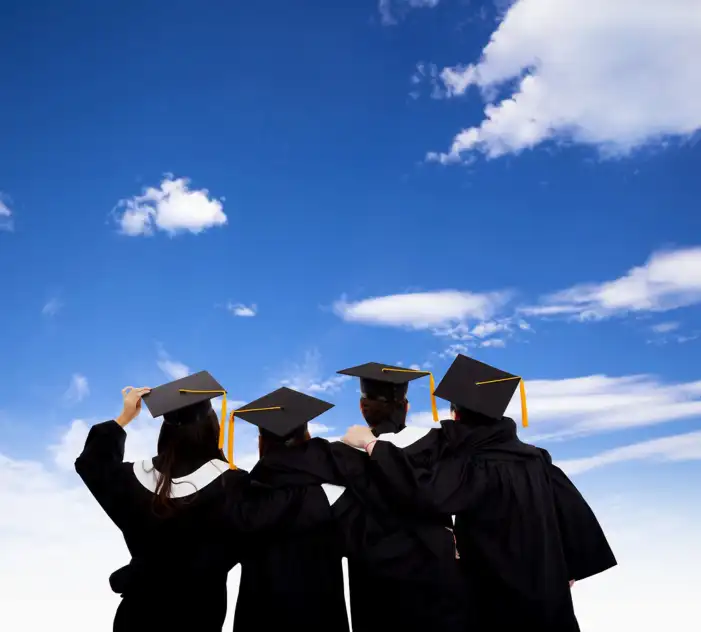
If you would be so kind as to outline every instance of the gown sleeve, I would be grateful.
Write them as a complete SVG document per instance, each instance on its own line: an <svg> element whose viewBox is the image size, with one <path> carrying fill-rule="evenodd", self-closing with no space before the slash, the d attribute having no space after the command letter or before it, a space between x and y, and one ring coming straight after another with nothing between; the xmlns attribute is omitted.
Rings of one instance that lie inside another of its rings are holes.
<svg viewBox="0 0 701 632"><path fill-rule="evenodd" d="M582 495L562 470L553 464L549 454L545 450L541 450L548 464L561 538L570 580L581 580L602 572L616 566L617 562L603 531L594 513Z"/></svg>
<svg viewBox="0 0 701 632"><path fill-rule="evenodd" d="M437 446L431 444L420 451L405 451L387 442L378 441L375 445L370 458L371 468L377 483L390 498L412 510L431 514L450 515L468 511L485 491L486 479L470 458L461 458L457 455L437 460Z"/></svg>
<svg viewBox="0 0 701 632"><path fill-rule="evenodd" d="M94 425L89 431L83 451L75 461L75 467L76 471L89 490L110 518L119 526L121 522L120 518L119 501L124 490L123 474L125 470L123 462L126 438L126 431L113 420Z"/></svg>

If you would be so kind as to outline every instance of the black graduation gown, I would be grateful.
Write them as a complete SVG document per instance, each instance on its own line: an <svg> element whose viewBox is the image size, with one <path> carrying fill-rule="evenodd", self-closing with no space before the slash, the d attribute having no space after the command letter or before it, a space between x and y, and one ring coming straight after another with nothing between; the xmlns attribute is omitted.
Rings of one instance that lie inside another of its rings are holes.
<svg viewBox="0 0 701 632"><path fill-rule="evenodd" d="M455 515L455 531L461 567L467 584L471 631L506 630L512 627L550 632L574 632L579 631L568 583L572 579L581 579L615 566L616 562L595 516L574 486L561 471L554 467L547 453L518 439L514 422L505 418L490 424L470 427L457 422L445 421L422 441L421 451L413 457L385 442L377 441L370 459L374 476L385 491L416 511Z"/></svg>
<svg viewBox="0 0 701 632"><path fill-rule="evenodd" d="M320 484L308 478L303 481L298 479L292 487L286 474L267 469L268 455L252 469L251 476L254 486L271 489L307 489L305 506L298 514L296 522L270 533L261 534L250 539L241 557L241 578L234 622L234 632L280 631L293 626L309 632L348 632L349 628L345 601L343 581L341 539L332 515L329 501Z"/></svg>
<svg viewBox="0 0 701 632"><path fill-rule="evenodd" d="M288 514L296 512L304 499L301 491L278 491L263 495L250 493L249 475L243 470L231 470L225 461L217 460L177 464L173 487L176 509L170 516L156 515L153 504L158 459L134 463L123 462L126 433L114 420L92 426L82 453L75 462L76 470L100 505L122 533L132 558L129 564L111 575L110 586L123 596L114 621L114 631L151 632L156 627L175 632L195 629L201 632L220 631L225 618L227 603L226 581L228 572L239 561L241 540L236 533L268 528L282 522Z"/></svg>
<svg viewBox="0 0 701 632"><path fill-rule="evenodd" d="M348 561L352 626L354 632L386 632L389 628L407 632L455 632L465 630L464 589L456 562L453 535L442 518L426 518L399 513L370 481L368 455L341 443L330 443L317 437L294 449L265 457L265 468L255 468L251 475L267 485L282 480L288 485L307 484L311 482L341 486L340 495L332 504L333 515L343 538L343 549Z"/></svg>

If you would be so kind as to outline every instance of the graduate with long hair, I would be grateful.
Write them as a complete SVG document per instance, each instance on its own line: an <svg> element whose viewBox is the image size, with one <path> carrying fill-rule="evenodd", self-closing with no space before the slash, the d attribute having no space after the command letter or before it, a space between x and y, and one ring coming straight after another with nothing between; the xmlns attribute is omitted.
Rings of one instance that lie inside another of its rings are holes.
<svg viewBox="0 0 701 632"><path fill-rule="evenodd" d="M223 405L221 426L211 405L211 398L227 394L220 384L206 371L152 389L127 387L123 392L123 410L115 419L92 426L83 450L75 463L76 470L90 491L123 535L132 560L109 577L112 590L122 596L114 621L114 631L145 632L160 628L175 631L215 632L221 630L226 615L227 599L226 581L229 570L238 562L243 534L278 526L304 506L306 489L250 491L248 473L234 467L230 440L228 461L222 451L226 411ZM142 399L154 417L163 416L156 456L146 461L124 462L126 427L140 413Z"/></svg>

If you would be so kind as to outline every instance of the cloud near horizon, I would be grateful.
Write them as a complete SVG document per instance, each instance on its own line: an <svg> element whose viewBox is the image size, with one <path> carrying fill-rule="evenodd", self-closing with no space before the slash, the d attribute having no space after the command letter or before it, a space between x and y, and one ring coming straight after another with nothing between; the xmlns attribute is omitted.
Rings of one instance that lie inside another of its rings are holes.
<svg viewBox="0 0 701 632"><path fill-rule="evenodd" d="M609 433L619 430L656 425L675 421L691 419L701 416L701 380L677 383L664 383L654 376L642 375L611 377L604 375L592 375L583 377L554 380L526 380L529 418L529 428L519 431L528 442L562 439ZM409 422L415 425L431 427L435 425L429 412L418 412L410 415ZM521 424L520 401L515 397L507 408L506 414ZM450 417L448 407L444 407L440 412L442 420Z"/></svg>
<svg viewBox="0 0 701 632"><path fill-rule="evenodd" d="M19 632L48 628L57 620L70 620L73 632L109 629L120 598L109 591L108 577L111 572L128 561L128 553L120 534L73 473L73 461L81 449L87 424L74 421L53 453L55 464L17 459L0 454L0 501L2 505L0 549L0 608L4 620L16 622L13 629ZM624 624L642 632L668 625L683 631L695 615L698 586L697 570L701 562L701 551L697 545L698 506L648 489L636 495L620 495L620 481L609 484L614 489L584 492L603 525L620 565L600 576L577 584L573 592L581 628L614 632ZM127 428L127 459L138 459L151 456L155 443L153 423L141 418ZM235 569L228 578L229 607L225 629L231 629L238 588L239 571ZM257 461L254 453L245 453L238 461L250 467Z"/></svg>

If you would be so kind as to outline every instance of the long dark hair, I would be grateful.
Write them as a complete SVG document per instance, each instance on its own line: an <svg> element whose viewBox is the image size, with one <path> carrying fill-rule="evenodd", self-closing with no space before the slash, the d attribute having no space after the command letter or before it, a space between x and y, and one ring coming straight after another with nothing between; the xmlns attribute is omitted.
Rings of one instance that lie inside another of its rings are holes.
<svg viewBox="0 0 701 632"><path fill-rule="evenodd" d="M361 412L368 425L372 429L384 422L391 421L395 427L402 428L406 425L407 407L408 401L405 399L390 401L377 400L365 397L360 400Z"/></svg>
<svg viewBox="0 0 701 632"><path fill-rule="evenodd" d="M292 434L282 438L270 432L266 431L261 428L259 432L259 454L261 458L267 454L274 450L282 449L300 445L311 439L308 429L307 424L304 425L295 430Z"/></svg>
<svg viewBox="0 0 701 632"><path fill-rule="evenodd" d="M180 463L205 462L215 459L227 460L218 446L219 436L219 419L207 401L206 405L197 404L164 416L157 444L158 476L154 499L154 506L158 513L170 514L174 506L171 496L171 487L175 471Z"/></svg>

